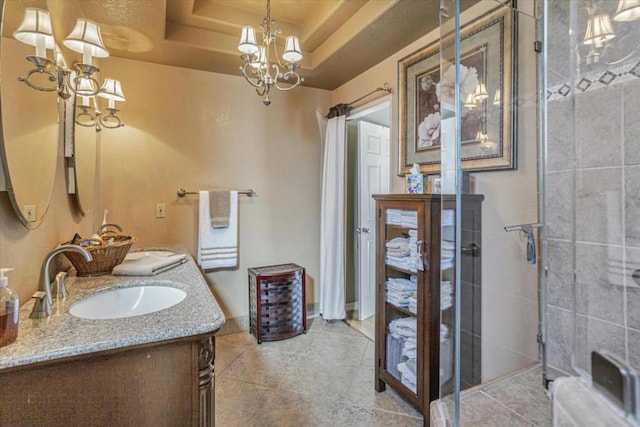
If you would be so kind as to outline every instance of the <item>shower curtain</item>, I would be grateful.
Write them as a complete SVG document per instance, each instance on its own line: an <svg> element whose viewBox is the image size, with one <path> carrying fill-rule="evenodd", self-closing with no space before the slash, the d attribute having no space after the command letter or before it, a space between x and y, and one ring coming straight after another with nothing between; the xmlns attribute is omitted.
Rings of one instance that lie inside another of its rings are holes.
<svg viewBox="0 0 640 427"><path fill-rule="evenodd" d="M323 170L321 212L320 292L319 311L324 320L346 319L345 304L345 205L344 201L345 167L346 117L350 107L344 103L331 108L328 117L325 140Z"/></svg>

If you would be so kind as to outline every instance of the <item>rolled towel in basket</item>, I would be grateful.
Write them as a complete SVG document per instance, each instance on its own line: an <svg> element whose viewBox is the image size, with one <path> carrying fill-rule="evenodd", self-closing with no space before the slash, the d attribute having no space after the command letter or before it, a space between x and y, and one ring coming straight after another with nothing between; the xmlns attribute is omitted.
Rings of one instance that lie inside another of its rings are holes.
<svg viewBox="0 0 640 427"><path fill-rule="evenodd" d="M162 256L151 254L135 260L127 260L113 268L112 275L137 276L150 276L158 274L173 268L186 262L186 254L180 254L168 256Z"/></svg>

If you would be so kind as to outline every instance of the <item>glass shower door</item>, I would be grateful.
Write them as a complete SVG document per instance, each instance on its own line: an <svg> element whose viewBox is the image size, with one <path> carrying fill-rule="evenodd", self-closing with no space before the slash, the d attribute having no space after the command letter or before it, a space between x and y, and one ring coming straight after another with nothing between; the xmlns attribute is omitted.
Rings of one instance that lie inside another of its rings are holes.
<svg viewBox="0 0 640 427"><path fill-rule="evenodd" d="M639 147L640 130L640 10L629 3L618 1L569 2L562 0L546 0L549 43L548 50L548 87L546 98L548 113L548 140L549 160L546 175L548 186L547 209L548 214L549 294L546 306L548 363L564 375L579 375L588 379L591 375L591 352L605 350L634 369L640 369L640 289L638 281L640 270L640 153ZM598 34L594 34L594 23L604 23Z"/></svg>
<svg viewBox="0 0 640 427"><path fill-rule="evenodd" d="M543 196L544 146L540 129L542 119L541 90L540 24L533 2L508 2L493 0L482 0L471 6L458 0L443 0L440 21L440 78L438 85L440 117L440 170L443 198L454 196L449 204L443 203L442 220L442 258L449 254L451 263L441 266L441 294L450 293L453 307L441 312L441 343L448 339L451 344L450 352L441 344L440 413L456 425L464 425L466 407L473 404L464 399L464 390L521 371L527 371L542 391L542 354L540 350L540 299L544 297L540 238L543 219ZM475 228L465 219L472 208L467 193L483 195L480 226ZM451 380L442 374L451 372Z"/></svg>

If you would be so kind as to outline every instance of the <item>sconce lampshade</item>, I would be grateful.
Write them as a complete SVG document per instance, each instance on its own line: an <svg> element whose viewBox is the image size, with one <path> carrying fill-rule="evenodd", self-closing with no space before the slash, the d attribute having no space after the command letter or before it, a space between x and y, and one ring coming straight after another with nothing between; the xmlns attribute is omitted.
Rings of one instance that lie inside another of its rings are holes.
<svg viewBox="0 0 640 427"><path fill-rule="evenodd" d="M471 93L467 95L467 96L463 101L463 107L470 109L473 109L477 107L478 106L475 101L474 98L474 94Z"/></svg>
<svg viewBox="0 0 640 427"><path fill-rule="evenodd" d="M285 61L295 63L302 59L302 55L298 38L294 36L286 36L285 48L282 56Z"/></svg>
<svg viewBox="0 0 640 427"><path fill-rule="evenodd" d="M488 98L488 93L486 87L484 83L479 83L474 94L474 101L481 101Z"/></svg>
<svg viewBox="0 0 640 427"><path fill-rule="evenodd" d="M79 83L77 84L76 93L79 96L83 97L87 97L91 96L95 93L97 89L92 83L92 81L86 78L79 78Z"/></svg>
<svg viewBox="0 0 640 427"><path fill-rule="evenodd" d="M616 21L630 21L635 20L640 18L640 0L619 0L618 6L613 18Z"/></svg>
<svg viewBox="0 0 640 427"><path fill-rule="evenodd" d="M75 27L69 35L63 42L65 46L74 51L80 53L87 54L93 57L109 57L109 52L105 47L103 42L99 25L96 23L87 19L79 18L76 23Z"/></svg>
<svg viewBox="0 0 640 427"><path fill-rule="evenodd" d="M488 136L485 132L481 131L478 131L476 136L476 140L482 142L480 143L484 143L488 141Z"/></svg>
<svg viewBox="0 0 640 427"><path fill-rule="evenodd" d="M497 89L494 95L493 104L496 105L500 105L501 101L501 90L499 89Z"/></svg>
<svg viewBox="0 0 640 427"><path fill-rule="evenodd" d="M583 43L586 45L594 44L598 47L602 47L605 42L615 37L615 34L611 24L610 18L608 14L600 14L598 15L590 16L587 25L587 29Z"/></svg>
<svg viewBox="0 0 640 427"><path fill-rule="evenodd" d="M36 8L26 8L24 18L19 28L12 35L20 42L36 47L36 56L42 57L46 57L45 49L54 49L55 43L52 31L50 16L48 11Z"/></svg>
<svg viewBox="0 0 640 427"><path fill-rule="evenodd" d="M110 100L122 102L126 101L122 89L120 81L115 79L107 78L103 84L98 95L103 98Z"/></svg>
<svg viewBox="0 0 640 427"><path fill-rule="evenodd" d="M251 55L256 54L259 50L256 40L255 33L255 29L251 26L243 26L240 40L238 44L238 49L241 53Z"/></svg>

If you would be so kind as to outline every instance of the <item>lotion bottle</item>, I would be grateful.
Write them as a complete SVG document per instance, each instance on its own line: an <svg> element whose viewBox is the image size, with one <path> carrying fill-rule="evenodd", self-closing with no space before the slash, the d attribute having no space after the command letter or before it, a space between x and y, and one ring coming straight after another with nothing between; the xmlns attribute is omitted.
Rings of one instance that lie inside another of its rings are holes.
<svg viewBox="0 0 640 427"><path fill-rule="evenodd" d="M8 288L8 279L5 275L5 272L13 270L10 268L0 269L0 347L8 345L12 343L16 340L18 332L19 310L19 297L16 292Z"/></svg>

